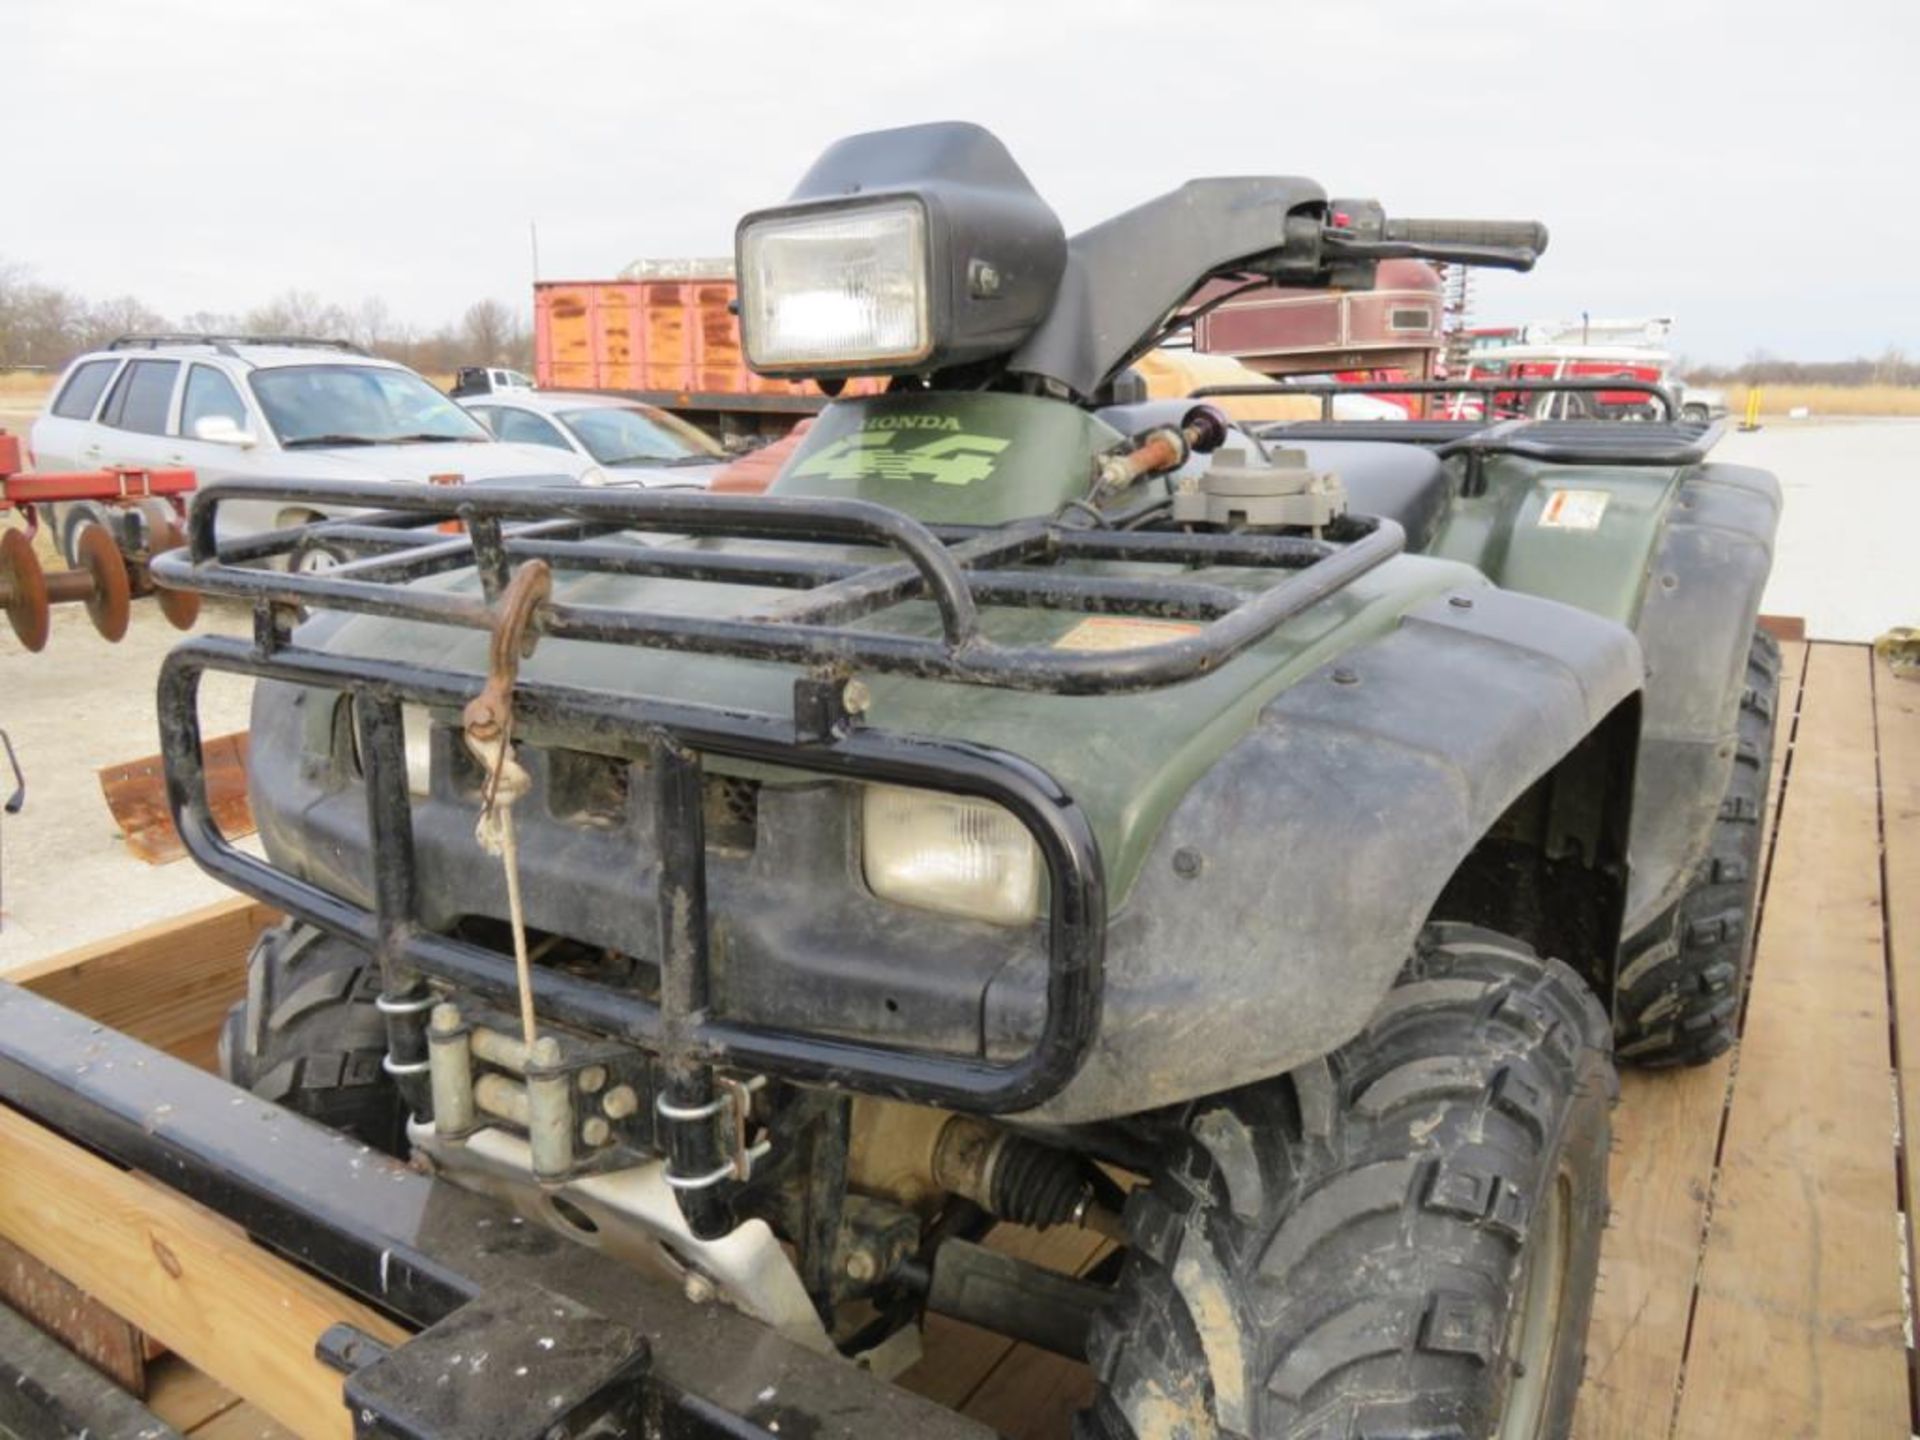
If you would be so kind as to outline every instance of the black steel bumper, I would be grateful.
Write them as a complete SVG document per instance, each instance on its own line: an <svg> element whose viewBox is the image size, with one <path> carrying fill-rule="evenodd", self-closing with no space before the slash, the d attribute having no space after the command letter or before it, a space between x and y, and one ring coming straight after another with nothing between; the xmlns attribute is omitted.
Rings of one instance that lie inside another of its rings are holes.
<svg viewBox="0 0 1920 1440"><path fill-rule="evenodd" d="M205 637L178 646L162 668L159 703L170 807L186 848L205 869L235 887L372 952L408 977L427 977L502 998L515 994L513 961L501 952L417 927L413 901L411 809L400 750L400 702L458 710L480 690L480 678L286 647L263 651L238 640ZM695 1019L685 1040L706 1062L966 1110L1004 1113L1032 1107L1055 1095L1077 1071L1098 1025L1107 896L1097 844L1084 813L1049 776L1026 760L982 747L856 728L814 744L801 740L792 721L522 682L514 694L523 727L586 749L649 753L662 771L710 754L810 770L825 775L934 789L989 799L1012 813L1033 835L1047 870L1050 899L1046 1016L1035 1046L1019 1060L998 1062L741 1024L714 1013ZM353 694L363 726L361 750L376 863L376 909L368 910L239 851L219 833L207 801L196 702L200 676L210 668ZM660 1006L633 992L541 967L533 975L538 1008L552 1020L661 1050L669 1044ZM681 803L655 814L664 838L658 884L685 885L676 869L704 864L697 788L680 789Z"/></svg>

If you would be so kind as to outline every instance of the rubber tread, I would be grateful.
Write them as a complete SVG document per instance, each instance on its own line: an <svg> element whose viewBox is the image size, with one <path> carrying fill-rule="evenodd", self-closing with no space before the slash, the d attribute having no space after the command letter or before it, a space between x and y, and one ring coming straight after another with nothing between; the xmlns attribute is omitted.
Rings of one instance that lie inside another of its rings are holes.
<svg viewBox="0 0 1920 1440"><path fill-rule="evenodd" d="M1649 1068L1703 1065L1725 1052L1736 1038L1741 1003L1750 974L1763 838L1762 832L1781 664L1777 642L1764 632L1754 632L1738 719L1738 741L1728 789L1718 808L1708 854L1681 900L1658 920L1628 940L1623 949L1617 1005L1616 1053L1622 1062Z"/></svg>
<svg viewBox="0 0 1920 1440"><path fill-rule="evenodd" d="M1113 1301L1093 1322L1088 1352L1100 1389L1075 1426L1083 1440L1201 1440L1230 1435L1270 1440L1485 1436L1493 1427L1513 1371L1506 1353L1510 1303L1536 1216L1552 1184L1567 1184L1570 1259L1543 1437L1566 1435L1577 1390L1605 1213L1610 1104L1616 1094L1606 1013L1574 971L1486 930L1428 926L1394 993L1359 1038L1298 1073L1187 1107L1174 1153L1125 1211L1131 1246ZM1235 1198L1208 1145L1230 1136L1240 1171L1249 1137L1263 1173L1257 1186L1237 1177ZM1222 1373L1219 1356L1239 1356L1239 1373Z"/></svg>
<svg viewBox="0 0 1920 1440"><path fill-rule="evenodd" d="M379 976L371 957L356 947L289 920L261 934L249 956L247 995L228 1013L219 1042L219 1064L224 1077L258 1095L394 1155L405 1156L405 1109L397 1088L382 1064L387 1048L385 1019L378 1010Z"/></svg>

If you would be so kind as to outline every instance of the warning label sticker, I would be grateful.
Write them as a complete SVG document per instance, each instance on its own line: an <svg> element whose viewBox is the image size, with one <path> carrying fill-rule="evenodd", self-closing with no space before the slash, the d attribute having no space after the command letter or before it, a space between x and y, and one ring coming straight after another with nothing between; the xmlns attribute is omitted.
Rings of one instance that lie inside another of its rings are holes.
<svg viewBox="0 0 1920 1440"><path fill-rule="evenodd" d="M1538 521L1539 527L1589 531L1596 530L1600 527L1610 496L1608 492L1591 490L1564 489L1551 491Z"/></svg>
<svg viewBox="0 0 1920 1440"><path fill-rule="evenodd" d="M1198 624L1120 616L1091 616L1077 624L1054 643L1054 648L1081 651L1114 651L1165 643L1198 632L1202 627Z"/></svg>

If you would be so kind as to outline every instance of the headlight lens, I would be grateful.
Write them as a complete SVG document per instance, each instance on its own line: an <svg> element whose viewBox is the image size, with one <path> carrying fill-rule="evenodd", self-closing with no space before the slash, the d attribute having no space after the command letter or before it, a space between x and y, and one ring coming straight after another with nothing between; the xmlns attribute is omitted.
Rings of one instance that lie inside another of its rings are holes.
<svg viewBox="0 0 1920 1440"><path fill-rule="evenodd" d="M405 768L409 793L416 797L428 797L431 791L431 755L432 715L425 707L404 703L401 708ZM365 766L360 744L359 729L350 703L343 703L336 714L343 715L354 771L364 777Z"/></svg>
<svg viewBox="0 0 1920 1440"><path fill-rule="evenodd" d="M1008 925L1028 923L1039 914L1041 862L1037 845L1025 827L1002 807L982 800L917 789L875 785L866 789L863 804L864 871L869 887L882 898L930 910Z"/></svg>
<svg viewBox="0 0 1920 1440"><path fill-rule="evenodd" d="M413 705L403 705L401 709L404 740L405 764L409 793L418 797L429 796L431 787L431 743L432 717L426 709Z"/></svg>
<svg viewBox="0 0 1920 1440"><path fill-rule="evenodd" d="M739 239L743 340L750 365L759 370L888 367L922 360L932 353L926 216L918 201L899 200L808 215L773 216L746 224Z"/></svg>

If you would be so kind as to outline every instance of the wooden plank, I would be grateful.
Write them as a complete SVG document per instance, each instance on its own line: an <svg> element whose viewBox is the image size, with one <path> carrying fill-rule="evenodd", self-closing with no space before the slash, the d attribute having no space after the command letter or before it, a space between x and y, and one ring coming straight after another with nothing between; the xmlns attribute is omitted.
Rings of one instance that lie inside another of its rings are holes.
<svg viewBox="0 0 1920 1440"><path fill-rule="evenodd" d="M155 1362L151 1369L146 1405L156 1416L183 1433L188 1433L240 1403L239 1397L177 1356L169 1355Z"/></svg>
<svg viewBox="0 0 1920 1440"><path fill-rule="evenodd" d="M147 1347L145 1337L132 1325L33 1256L4 1238L0 1238L0 1300L130 1393L142 1397L147 1389Z"/></svg>
<svg viewBox="0 0 1920 1440"><path fill-rule="evenodd" d="M1888 1015L1880 894L1873 709L1865 648L1816 645L1808 658L1798 729L1706 1251L1675 1434L1682 1439L1747 1435L1860 1437L1906 1435L1909 1418L1895 1211Z"/></svg>
<svg viewBox="0 0 1920 1440"><path fill-rule="evenodd" d="M1073 1416L1092 1402L1095 1380L1089 1366L1024 1342L1014 1345L961 1408L963 1412L1013 1440L1053 1440L1071 1433ZM1082 1276L1105 1259L1116 1247L1104 1240L1073 1272Z"/></svg>
<svg viewBox="0 0 1920 1440"><path fill-rule="evenodd" d="M258 1407L242 1402L212 1418L190 1432L194 1440L299 1440L299 1432L279 1424Z"/></svg>
<svg viewBox="0 0 1920 1440"><path fill-rule="evenodd" d="M1628 1071L1622 1075L1622 1101L1615 1113L1615 1151L1609 1177L1613 1217L1603 1242L1600 1281L1588 1343L1587 1369L1574 1432L1582 1440L1641 1440L1665 1434L1671 1420L1694 1289L1715 1156L1732 1067L1730 1056L1722 1056L1706 1067L1670 1073Z"/></svg>
<svg viewBox="0 0 1920 1440"><path fill-rule="evenodd" d="M259 932L280 917L271 907L238 896L99 942L12 969L5 978L160 1049L210 1068L214 1040L228 1007L244 992L246 956Z"/></svg>
<svg viewBox="0 0 1920 1440"><path fill-rule="evenodd" d="M1614 1117L1615 1152L1610 1172L1612 1217L1603 1242L1600 1285L1589 1336L1587 1370L1574 1429L1581 1440L1637 1440L1665 1434L1671 1423L1697 1274L1716 1157L1733 1068L1732 1056L1723 1056L1707 1067L1675 1072L1626 1071L1622 1076L1622 1098ZM1767 836L1778 809L1806 657L1806 645L1782 645L1782 673L1768 795Z"/></svg>
<svg viewBox="0 0 1920 1440"><path fill-rule="evenodd" d="M156 754L97 769L97 777L104 797L130 853L149 864L159 866L185 857L187 851L173 824L165 790L163 756ZM203 741L203 764L208 803L217 830L231 841L254 833L256 829L247 794L248 732L243 731Z"/></svg>
<svg viewBox="0 0 1920 1440"><path fill-rule="evenodd" d="M923 1335L924 1357L897 1378L902 1387L953 1408L962 1407L1018 1344L1003 1335L937 1315L929 1315ZM1099 1255L1106 1242L1092 1232L1070 1226L1058 1226L1042 1231L1019 1225L997 1225L985 1242L988 1248L1074 1275Z"/></svg>
<svg viewBox="0 0 1920 1440"><path fill-rule="evenodd" d="M215 1379L304 1436L347 1437L353 1428L341 1400L340 1377L313 1357L314 1343L327 1326L345 1320L392 1344L403 1334L391 1321L254 1245L234 1226L189 1201L88 1154L9 1109L0 1108L0 1234L26 1249Z"/></svg>
<svg viewBox="0 0 1920 1440"><path fill-rule="evenodd" d="M1013 1440L1056 1440L1070 1434L1073 1415L1091 1404L1096 1383L1090 1367L1023 1343L1012 1349L978 1392L963 1408L963 1413Z"/></svg>
<svg viewBox="0 0 1920 1440"><path fill-rule="evenodd" d="M1896 678L1884 658L1875 657L1874 668L1877 737L1879 748L1888 965L1894 1003L1897 1066L1902 1109L1909 1255L1918 1241L1915 1212L1920 1198L1920 680Z"/></svg>

